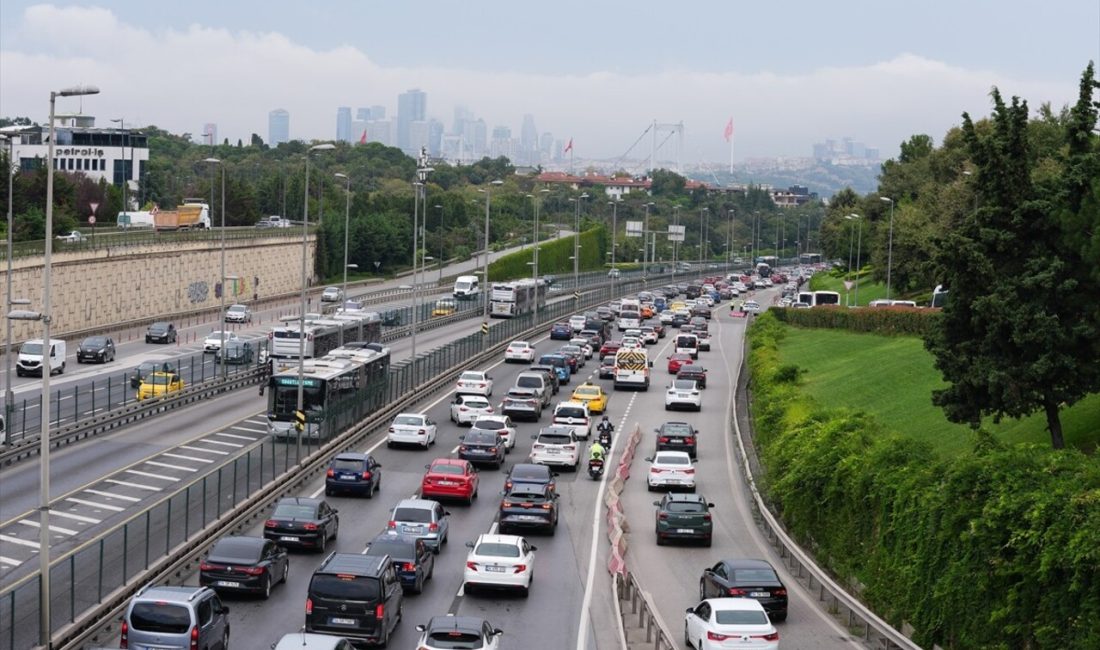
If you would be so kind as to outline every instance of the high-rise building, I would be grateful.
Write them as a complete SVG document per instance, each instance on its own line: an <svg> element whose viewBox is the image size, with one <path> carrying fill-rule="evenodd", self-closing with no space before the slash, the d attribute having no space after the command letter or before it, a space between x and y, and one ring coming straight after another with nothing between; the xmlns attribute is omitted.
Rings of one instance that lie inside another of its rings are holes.
<svg viewBox="0 0 1100 650"><path fill-rule="evenodd" d="M533 116L530 114L524 114L520 137L520 161L526 164L536 164L539 158L538 151L539 139Z"/></svg>
<svg viewBox="0 0 1100 650"><path fill-rule="evenodd" d="M289 142L289 128L290 116L289 112L284 109L275 109L269 113L269 133L268 144L275 147L279 144Z"/></svg>
<svg viewBox="0 0 1100 650"><path fill-rule="evenodd" d="M359 107L356 111L356 120L366 122L364 121L369 121L372 117L371 109L366 107Z"/></svg>
<svg viewBox="0 0 1100 650"><path fill-rule="evenodd" d="M386 119L386 110L384 106L378 105L372 105L370 108L370 115L372 120L382 120Z"/></svg>
<svg viewBox="0 0 1100 650"><path fill-rule="evenodd" d="M203 143L212 146L217 144L217 123L206 123L203 128Z"/></svg>
<svg viewBox="0 0 1100 650"><path fill-rule="evenodd" d="M414 144L410 137L411 133L411 125L416 122L426 122L426 93L418 89L411 89L398 96L397 125L397 146L410 155L416 154L419 146L427 144L427 129L425 124L422 142Z"/></svg>
<svg viewBox="0 0 1100 650"><path fill-rule="evenodd" d="M351 126L352 122L351 115L351 107L338 107L336 119L336 141L351 142Z"/></svg>
<svg viewBox="0 0 1100 650"><path fill-rule="evenodd" d="M442 147L442 139L444 131L444 126L441 121L434 119L428 120L428 150L430 155L437 157L441 155Z"/></svg>
<svg viewBox="0 0 1100 650"><path fill-rule="evenodd" d="M408 136L406 153L418 153L422 147L428 147L430 142L430 122L426 120L412 121L408 126Z"/></svg>
<svg viewBox="0 0 1100 650"><path fill-rule="evenodd" d="M472 111L463 106L456 106L454 109L453 133L457 135L463 135L465 126L468 121L473 121L474 117Z"/></svg>
<svg viewBox="0 0 1100 650"><path fill-rule="evenodd" d="M492 136L489 147L489 155L493 158L497 158L502 156L514 161L516 152L513 140L511 136L511 129L506 126L496 126L492 132Z"/></svg>
<svg viewBox="0 0 1100 650"><path fill-rule="evenodd" d="M553 148L554 142L553 134L549 132L542 133L540 140L540 152L543 158L550 159Z"/></svg>
<svg viewBox="0 0 1100 650"><path fill-rule="evenodd" d="M365 123L366 138L368 142L377 142L385 146L393 146L393 124L392 120L384 119L379 120L371 120ZM363 134L361 130L360 136Z"/></svg>
<svg viewBox="0 0 1100 650"><path fill-rule="evenodd" d="M488 154L488 132L486 123L482 118L475 121L467 121L463 136L475 159L479 159Z"/></svg>

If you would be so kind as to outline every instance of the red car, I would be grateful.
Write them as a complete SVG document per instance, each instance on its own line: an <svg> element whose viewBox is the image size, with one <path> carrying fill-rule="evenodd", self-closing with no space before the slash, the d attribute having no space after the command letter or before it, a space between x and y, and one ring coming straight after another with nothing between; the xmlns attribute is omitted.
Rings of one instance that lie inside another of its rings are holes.
<svg viewBox="0 0 1100 650"><path fill-rule="evenodd" d="M472 504L473 500L477 497L479 480L477 471L470 462L466 460L446 458L438 458L426 467L427 471L422 480L420 494L423 499L458 499L465 500L467 504Z"/></svg>
<svg viewBox="0 0 1100 650"><path fill-rule="evenodd" d="M601 346L599 354L601 360L605 357L610 356L614 356L615 354L621 346L621 340L609 340Z"/></svg>
<svg viewBox="0 0 1100 650"><path fill-rule="evenodd" d="M669 373L674 375L678 373L682 366L690 365L694 362L690 354L686 353L674 353L668 357L668 361L667 368Z"/></svg>

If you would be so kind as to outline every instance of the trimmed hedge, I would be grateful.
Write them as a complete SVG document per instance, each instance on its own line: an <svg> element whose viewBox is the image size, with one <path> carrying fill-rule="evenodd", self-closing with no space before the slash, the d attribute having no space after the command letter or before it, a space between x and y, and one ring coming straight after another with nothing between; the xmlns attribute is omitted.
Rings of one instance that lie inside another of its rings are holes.
<svg viewBox="0 0 1100 650"><path fill-rule="evenodd" d="M932 332L936 325L940 316L940 310L897 306L851 309L843 307L826 306L807 309L779 308L770 309L780 321L801 327L843 329L887 335L912 335L924 337Z"/></svg>
<svg viewBox="0 0 1100 650"><path fill-rule="evenodd" d="M799 391L797 373L779 365L777 347L786 329L768 310L750 328L750 366L757 440L766 474L762 483L790 531L833 573L863 584L862 597L875 611L898 627L904 620L915 627L915 641L925 647L1011 649L1100 648L1100 462L1075 450L1053 451L1037 445L1004 446L982 433L971 453L941 461L928 445L889 433L868 414L819 405Z"/></svg>
<svg viewBox="0 0 1100 650"><path fill-rule="evenodd" d="M572 237L567 237L540 244L539 267L539 275L550 274L564 275L573 272L573 262L570 258L573 254L574 241ZM580 271L587 271L605 268L605 253L608 249L608 234L604 227L599 226L580 233ZM533 251L529 247L502 257L490 263L489 268L490 281L499 281L530 277L533 269L528 264L533 258Z"/></svg>

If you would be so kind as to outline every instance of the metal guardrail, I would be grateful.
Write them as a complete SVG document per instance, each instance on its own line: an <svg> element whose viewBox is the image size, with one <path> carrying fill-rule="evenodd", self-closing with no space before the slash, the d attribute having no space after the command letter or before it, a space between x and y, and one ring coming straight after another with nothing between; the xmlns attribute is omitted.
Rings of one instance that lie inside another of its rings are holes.
<svg viewBox="0 0 1100 650"><path fill-rule="evenodd" d="M637 616L637 626L644 631L644 643L652 643L653 650L678 650L671 633L665 628L663 622L656 613L656 606L631 572L627 571L621 574L617 573L612 574L615 591L621 609L624 603L629 602L630 608L629 615L624 608L619 611L625 623L626 615Z"/></svg>
<svg viewBox="0 0 1100 650"><path fill-rule="evenodd" d="M110 631L129 598L143 584L151 580L175 580L197 561L214 539L229 528L246 526L274 501L323 470L331 452L359 444L407 406L407 402L450 387L455 377L471 364L494 358L515 337L537 334L550 322L578 309L584 309L610 299L609 286L604 285L587 294L587 300L577 303L567 300L546 307L541 323L531 324L531 314L499 323L490 329L489 340L477 333L391 368L388 405L351 430L290 464L290 444L284 448L282 473L277 473L278 455L272 440L272 454L264 455L265 442L236 457L119 524L51 563L50 574L54 616L68 618L62 625L52 625L55 647L74 649L95 640L97 632ZM32 620L37 620L38 572L25 577L0 595L0 608L7 616L7 630L0 617L0 643L19 634L34 634ZM232 510L222 514L220 501L231 479ZM208 499L212 495L217 503L213 525L208 527ZM122 563L104 557L106 548L122 553ZM263 483L266 465L271 464L271 482ZM640 282L618 282L625 292ZM411 377L432 377L426 382L412 383ZM243 498L238 502L238 486L243 488ZM199 522L192 535L191 521ZM202 495L192 501L192 492ZM207 488L216 480L216 489ZM183 517L182 531L177 522ZM128 534L132 525L136 534ZM135 538L144 530L144 538Z"/></svg>

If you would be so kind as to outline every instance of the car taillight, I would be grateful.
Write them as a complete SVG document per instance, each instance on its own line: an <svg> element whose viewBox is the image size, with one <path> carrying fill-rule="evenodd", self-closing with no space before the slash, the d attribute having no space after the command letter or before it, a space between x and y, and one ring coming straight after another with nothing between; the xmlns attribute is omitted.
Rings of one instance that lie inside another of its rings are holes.
<svg viewBox="0 0 1100 650"><path fill-rule="evenodd" d="M552 504L550 503L543 503L541 506L542 509L544 509L548 510L552 508Z"/></svg>
<svg viewBox="0 0 1100 650"><path fill-rule="evenodd" d="M729 635L720 634L712 631L708 631L707 635L707 639L713 641L723 641L729 638L734 638Z"/></svg>
<svg viewBox="0 0 1100 650"><path fill-rule="evenodd" d="M277 526L277 522L274 520L270 519L265 521L265 525L264 523L265 528L272 528Z"/></svg>
<svg viewBox="0 0 1100 650"><path fill-rule="evenodd" d="M661 436L657 439L659 443L668 443L670 439L666 436Z"/></svg>
<svg viewBox="0 0 1100 650"><path fill-rule="evenodd" d="M128 649L128 624L124 619L121 624L120 631L120 649Z"/></svg>
<svg viewBox="0 0 1100 650"><path fill-rule="evenodd" d="M753 638L759 638L768 641L779 641L779 636L778 632L774 632L769 634L759 635L753 635L752 639Z"/></svg>
<svg viewBox="0 0 1100 650"><path fill-rule="evenodd" d="M384 604L380 603L375 607L375 613L376 619L380 620L384 619L385 615L385 611Z"/></svg>
<svg viewBox="0 0 1100 650"><path fill-rule="evenodd" d="M362 479L366 480L370 480L372 475L370 471L364 471L362 474Z"/></svg>
<svg viewBox="0 0 1100 650"><path fill-rule="evenodd" d="M312 614L313 608L313 604L311 598L307 598L305 606L305 613L308 615Z"/></svg>
<svg viewBox="0 0 1100 650"><path fill-rule="evenodd" d="M394 520L390 520L387 524L387 528L393 529L396 528L396 523Z"/></svg>
<svg viewBox="0 0 1100 650"><path fill-rule="evenodd" d="M414 563L409 562L405 562L402 566L402 570L405 571L415 571L416 567Z"/></svg>
<svg viewBox="0 0 1100 650"><path fill-rule="evenodd" d="M464 412L468 410L465 406L460 406L459 409L460 412Z"/></svg>
<svg viewBox="0 0 1100 650"><path fill-rule="evenodd" d="M694 444L695 441L693 436L685 436L683 440L687 444Z"/></svg>
<svg viewBox="0 0 1100 650"><path fill-rule="evenodd" d="M264 569L261 567L248 567L240 569L246 574L249 575L261 575L264 573Z"/></svg>
<svg viewBox="0 0 1100 650"><path fill-rule="evenodd" d="M703 520L706 521L711 521L712 517L713 516L709 513L705 513L703 516Z"/></svg>
<svg viewBox="0 0 1100 650"><path fill-rule="evenodd" d="M541 449L545 446L536 442L533 446L533 449Z"/></svg>
<svg viewBox="0 0 1100 650"><path fill-rule="evenodd" d="M494 411L493 407L490 406L486 409L488 413L493 413Z"/></svg>
<svg viewBox="0 0 1100 650"><path fill-rule="evenodd" d="M200 564L200 571L210 571L220 569L223 567L220 565L206 563L204 562Z"/></svg>
<svg viewBox="0 0 1100 650"><path fill-rule="evenodd" d="M311 523L307 523L303 526L305 530L311 530L309 531L317 530L318 528L317 524Z"/></svg>
<svg viewBox="0 0 1100 650"><path fill-rule="evenodd" d="M502 501L502 504L501 504L503 508L509 508L514 506L513 502L505 500L506 501Z"/></svg>
<svg viewBox="0 0 1100 650"><path fill-rule="evenodd" d="M426 435L427 432L426 429L419 429L418 432L419 435Z"/></svg>
<svg viewBox="0 0 1100 650"><path fill-rule="evenodd" d="M326 477L331 478L335 477L335 473L333 468L329 468L326 473Z"/></svg>
<svg viewBox="0 0 1100 650"><path fill-rule="evenodd" d="M468 561L467 563L466 561L466 567L471 570L476 571L478 570L476 562L472 562Z"/></svg>
<svg viewBox="0 0 1100 650"><path fill-rule="evenodd" d="M388 430L390 433L395 432L395 428L391 426L391 427L388 428Z"/></svg>
<svg viewBox="0 0 1100 650"><path fill-rule="evenodd" d="M430 523L428 527L429 532L435 532L439 530L439 526L438 523Z"/></svg>
<svg viewBox="0 0 1100 650"><path fill-rule="evenodd" d="M513 573L520 573L524 572L527 568L528 567L524 564L518 564L514 569Z"/></svg>
<svg viewBox="0 0 1100 650"><path fill-rule="evenodd" d="M566 450L567 450L571 451L575 449L575 445L571 444L567 445L565 445L562 447Z"/></svg>
<svg viewBox="0 0 1100 650"><path fill-rule="evenodd" d="M463 445L460 445L459 448L460 453L468 450L467 446Z"/></svg>
<svg viewBox="0 0 1100 650"><path fill-rule="evenodd" d="M742 597L748 594L744 589L735 588L731 587L732 588L728 588L727 592L729 596Z"/></svg>
<svg viewBox="0 0 1100 650"><path fill-rule="evenodd" d="M688 469L683 470L684 473L689 475L693 475L696 471L692 468L688 468Z"/></svg>
<svg viewBox="0 0 1100 650"><path fill-rule="evenodd" d="M199 634L199 627L193 627L191 631L190 638L190 650L198 650Z"/></svg>
<svg viewBox="0 0 1100 650"><path fill-rule="evenodd" d="M493 447L489 449L490 452L495 454L497 451L497 447Z"/></svg>
<svg viewBox="0 0 1100 650"><path fill-rule="evenodd" d="M668 518L668 514L663 512L658 514L658 519L663 520L667 520Z"/></svg>
<svg viewBox="0 0 1100 650"><path fill-rule="evenodd" d="M650 471L651 473L658 474L665 472L667 470L660 468L651 468Z"/></svg>

